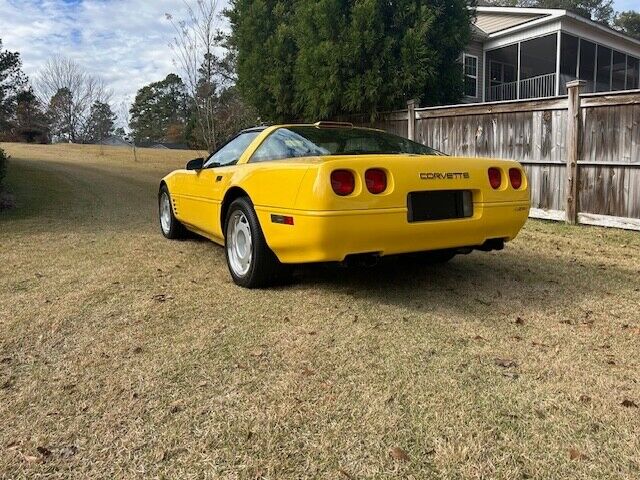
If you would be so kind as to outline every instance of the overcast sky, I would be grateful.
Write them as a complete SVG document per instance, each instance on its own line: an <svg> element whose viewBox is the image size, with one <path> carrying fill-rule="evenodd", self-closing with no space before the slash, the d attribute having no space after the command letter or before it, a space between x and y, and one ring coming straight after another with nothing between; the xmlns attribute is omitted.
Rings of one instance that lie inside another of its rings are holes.
<svg viewBox="0 0 640 480"><path fill-rule="evenodd" d="M61 54L75 59L93 73L102 77L110 86L114 93L114 105L117 109L122 101L130 102L139 88L153 81L161 80L169 73L176 70L168 44L172 36L172 29L164 14L171 13L176 18L185 18L183 0L0 0L0 37L7 49L20 51L23 60L25 72L32 77L49 57L55 54ZM640 9L640 0L615 0L616 10ZM218 0L222 8L228 0Z"/></svg>

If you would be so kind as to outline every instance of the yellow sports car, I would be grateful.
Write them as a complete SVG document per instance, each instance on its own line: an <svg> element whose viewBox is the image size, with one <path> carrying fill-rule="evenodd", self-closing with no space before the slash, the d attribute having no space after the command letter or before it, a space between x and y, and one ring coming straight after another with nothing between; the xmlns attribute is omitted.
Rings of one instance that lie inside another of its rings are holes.
<svg viewBox="0 0 640 480"><path fill-rule="evenodd" d="M184 170L175 171L162 180L159 193L159 214L162 233L169 239L181 238L189 230L225 246L228 268L236 284L247 288L264 287L279 281L289 273L293 264L320 262L341 262L353 259L373 259L386 255L422 252L432 261L444 262L458 253L468 253L473 250L498 250L517 235L527 219L530 205L527 180L520 164L514 161L446 156L428 147L382 131L355 127L346 123L320 122L312 125L288 125L254 128L242 131L208 158L191 160Z"/></svg>

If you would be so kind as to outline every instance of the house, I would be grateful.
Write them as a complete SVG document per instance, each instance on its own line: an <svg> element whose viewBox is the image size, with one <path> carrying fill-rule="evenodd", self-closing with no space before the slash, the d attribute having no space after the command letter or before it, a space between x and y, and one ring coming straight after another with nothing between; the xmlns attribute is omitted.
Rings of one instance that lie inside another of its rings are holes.
<svg viewBox="0 0 640 480"><path fill-rule="evenodd" d="M462 60L465 78L465 103L551 97L566 94L566 83L577 79L586 80L585 93L640 89L640 41L614 30L565 10L509 7L477 7L475 21L472 27L472 40L464 51Z"/></svg>
<svg viewBox="0 0 640 480"><path fill-rule="evenodd" d="M153 142L147 141L145 142L137 142L136 145L141 148L161 149L170 150L188 150L189 146L186 144L167 142Z"/></svg>
<svg viewBox="0 0 640 480"><path fill-rule="evenodd" d="M130 147L133 145L131 143L121 136L117 135L111 135L98 142L98 144L107 146Z"/></svg>

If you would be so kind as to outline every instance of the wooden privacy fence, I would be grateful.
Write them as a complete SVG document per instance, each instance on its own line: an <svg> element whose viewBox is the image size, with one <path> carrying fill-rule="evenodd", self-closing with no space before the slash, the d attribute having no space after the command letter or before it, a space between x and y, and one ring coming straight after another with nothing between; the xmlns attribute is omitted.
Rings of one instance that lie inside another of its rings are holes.
<svg viewBox="0 0 640 480"><path fill-rule="evenodd" d="M522 163L528 175L531 192L531 217L640 230L640 90L594 94L579 94L584 82L575 81L568 84L568 96L526 101L513 101L425 108L417 108L414 102L409 102L407 110L382 114L372 123L359 116L348 117L353 123L377 127L413 139L451 155L516 159Z"/></svg>

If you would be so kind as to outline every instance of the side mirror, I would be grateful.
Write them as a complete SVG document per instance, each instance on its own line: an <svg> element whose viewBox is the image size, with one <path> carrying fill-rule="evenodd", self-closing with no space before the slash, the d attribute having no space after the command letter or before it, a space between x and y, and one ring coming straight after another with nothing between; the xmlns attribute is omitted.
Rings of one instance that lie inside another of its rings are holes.
<svg viewBox="0 0 640 480"><path fill-rule="evenodd" d="M197 158L192 160L187 163L186 168L188 170L200 170L203 168L205 160L204 158Z"/></svg>

